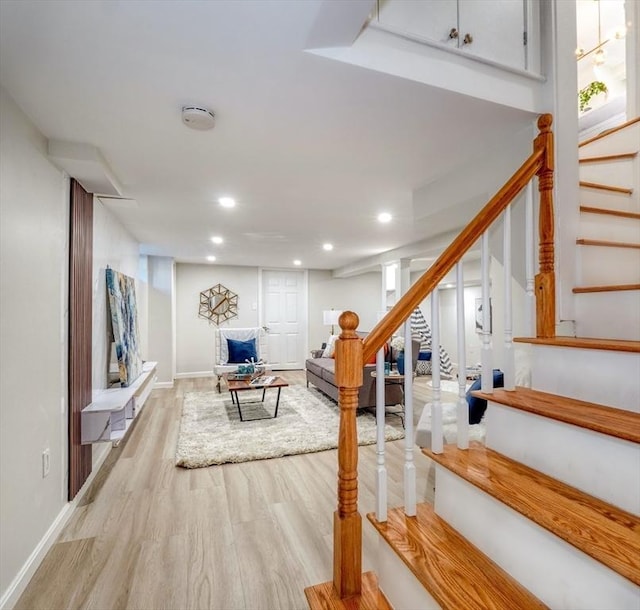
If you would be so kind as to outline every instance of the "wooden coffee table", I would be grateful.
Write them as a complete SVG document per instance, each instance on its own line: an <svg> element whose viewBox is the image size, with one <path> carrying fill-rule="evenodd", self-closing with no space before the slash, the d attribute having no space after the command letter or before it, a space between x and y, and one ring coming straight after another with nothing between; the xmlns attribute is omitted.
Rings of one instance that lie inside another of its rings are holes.
<svg viewBox="0 0 640 610"><path fill-rule="evenodd" d="M276 402L274 416L268 417L254 418L246 421L253 421L261 419L277 418L281 389L289 386L288 382L282 377L270 375L266 375L253 380L247 379L235 379L234 373L228 373L223 375L228 389L231 395L232 401L237 407L239 415L241 421L245 421L242 414L238 393L251 390L262 389L262 397L260 401L245 401L245 404L249 402L264 402L267 389L277 388ZM266 379L270 382L265 383Z"/></svg>

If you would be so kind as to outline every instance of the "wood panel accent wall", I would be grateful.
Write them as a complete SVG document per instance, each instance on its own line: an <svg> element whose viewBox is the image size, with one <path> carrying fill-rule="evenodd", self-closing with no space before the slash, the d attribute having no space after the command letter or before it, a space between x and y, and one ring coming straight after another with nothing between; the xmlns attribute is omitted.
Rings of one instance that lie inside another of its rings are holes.
<svg viewBox="0 0 640 610"><path fill-rule="evenodd" d="M87 192L76 180L72 178L70 192L69 303L69 351L68 374L69 418L69 500L74 498L92 471L92 446L81 444L81 412L92 400L92 303L93 231L93 195Z"/></svg>

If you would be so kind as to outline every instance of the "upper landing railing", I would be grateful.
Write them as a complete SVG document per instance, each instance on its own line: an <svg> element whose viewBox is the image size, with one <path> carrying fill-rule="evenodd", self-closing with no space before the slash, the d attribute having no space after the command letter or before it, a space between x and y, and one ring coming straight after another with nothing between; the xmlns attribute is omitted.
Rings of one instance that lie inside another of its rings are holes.
<svg viewBox="0 0 640 610"><path fill-rule="evenodd" d="M535 276L535 298L536 336L546 338L555 336L554 220L552 196L554 165L552 115L544 114L538 120L539 133L533 143L533 153L466 227L436 261L401 298L363 341L357 335L358 316L352 312L343 312L339 321L342 332L336 344L336 379L339 389L340 421L338 459L338 506L334 516L334 551L333 584L338 597L345 598L361 592L361 560L362 550L361 517L358 511L358 450L356 416L359 389L362 384L363 364L379 351L396 330L408 320L413 310L427 297L479 239L483 237L483 246L488 248L487 231L503 212L509 213L509 205L534 177L538 177L539 203L538 231L539 235L538 272ZM412 412L406 412L408 453L412 450ZM405 333L410 339L410 330Z"/></svg>

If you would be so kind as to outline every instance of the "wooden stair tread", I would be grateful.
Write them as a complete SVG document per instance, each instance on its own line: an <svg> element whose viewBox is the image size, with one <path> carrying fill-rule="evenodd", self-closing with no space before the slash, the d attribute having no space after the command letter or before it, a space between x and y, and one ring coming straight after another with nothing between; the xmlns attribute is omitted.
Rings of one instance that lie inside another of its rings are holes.
<svg viewBox="0 0 640 610"><path fill-rule="evenodd" d="M639 154L636 152L632 152L628 153L624 153L607 155L590 157L584 157L579 159L579 163L591 163L607 161L626 159L630 159L634 158Z"/></svg>
<svg viewBox="0 0 640 610"><path fill-rule="evenodd" d="M640 284L626 284L622 285L609 285L593 286L573 287L572 292L577 294L582 293L605 292L623 291L634 290L640 290Z"/></svg>
<svg viewBox="0 0 640 610"><path fill-rule="evenodd" d="M494 389L493 394L486 394L475 390L472 395L517 409L619 438L640 444L640 414L625 410L574 399L523 387L516 387L515 391L508 391L501 389Z"/></svg>
<svg viewBox="0 0 640 610"><path fill-rule="evenodd" d="M636 117L620 125L607 130L580 143L578 146L581 147L608 136L616 132L626 128L640 121L640 117Z"/></svg>
<svg viewBox="0 0 640 610"><path fill-rule="evenodd" d="M430 594L444 609L458 610L462 608L466 610L505 609L503 610L546 608L540 601L435 513L431 505L422 503L417 506L417 516L408 518L401 508L389 509L387 522L378 522L373 513L366 516Z"/></svg>
<svg viewBox="0 0 640 610"><path fill-rule="evenodd" d="M603 240L599 240L580 238L576 240L576 244L580 245L608 247L629 248L635 249L640 248L640 243L622 242L618 242Z"/></svg>
<svg viewBox="0 0 640 610"><path fill-rule="evenodd" d="M610 209L591 206L580 205L580 211L586 213L601 214L640 220L640 213L631 212L623 210Z"/></svg>
<svg viewBox="0 0 640 610"><path fill-rule="evenodd" d="M633 189L628 188L602 184L584 181L580 181L579 184L580 187L597 189L602 190L621 193L630 195L633 193Z"/></svg>
<svg viewBox="0 0 640 610"><path fill-rule="evenodd" d="M367 572L362 574L362 587L360 595L344 599L338 597L331 581L305 588L304 592L311 610L393 610L387 599L379 589L376 575L372 572Z"/></svg>
<svg viewBox="0 0 640 610"><path fill-rule="evenodd" d="M477 443L471 443L468 450L458 450L454 445L446 445L442 454L434 454L428 449L423 449L423 453L441 465L536 523L636 584L640 586L640 518L526 466Z"/></svg>
<svg viewBox="0 0 640 610"><path fill-rule="evenodd" d="M632 352L636 353L640 352L640 341L634 341L610 339L561 336L549 338L539 338L519 337L514 339L514 342L547 345L552 346L602 350L613 351Z"/></svg>

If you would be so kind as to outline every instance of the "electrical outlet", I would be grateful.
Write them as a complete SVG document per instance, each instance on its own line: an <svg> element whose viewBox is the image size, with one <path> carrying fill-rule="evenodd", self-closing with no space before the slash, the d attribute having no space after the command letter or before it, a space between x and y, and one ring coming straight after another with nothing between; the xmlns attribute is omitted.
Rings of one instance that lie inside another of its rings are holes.
<svg viewBox="0 0 640 610"><path fill-rule="evenodd" d="M49 474L50 470L50 449L46 448L42 453L42 474L43 478Z"/></svg>

